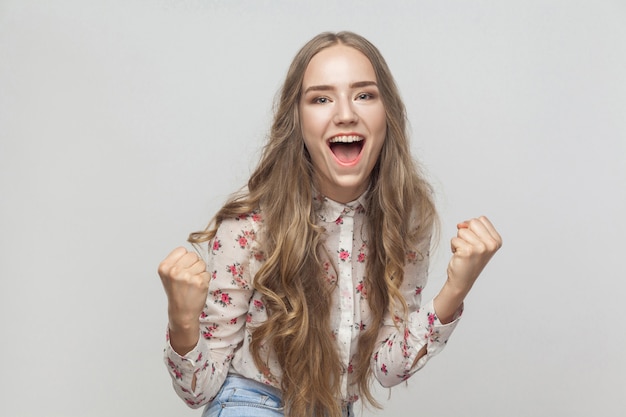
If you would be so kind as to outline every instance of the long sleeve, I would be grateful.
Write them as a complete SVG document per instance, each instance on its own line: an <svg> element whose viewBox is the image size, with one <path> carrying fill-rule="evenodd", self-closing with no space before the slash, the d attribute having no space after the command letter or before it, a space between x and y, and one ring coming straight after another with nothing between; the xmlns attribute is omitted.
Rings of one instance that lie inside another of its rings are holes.
<svg viewBox="0 0 626 417"><path fill-rule="evenodd" d="M461 310L457 312L456 319L448 324L442 324L436 316L432 300L421 306L421 292L426 284L429 264L429 253L430 239L424 239L415 252L408 253L404 279L401 289L408 307L408 317L404 321L402 313L397 309L393 317L389 312L385 317L384 322L379 334L379 343L373 354L372 365L375 377L384 387L391 387L407 379L425 365L427 361L443 349L456 326L460 318ZM426 346L426 354L415 362L419 352Z"/></svg>
<svg viewBox="0 0 626 417"><path fill-rule="evenodd" d="M176 353L168 342L165 349L164 358L176 392L190 407L197 408L212 400L222 385L228 373L235 349L241 345L244 337L244 328L249 305L253 292L251 285L250 259L254 257L254 244L256 233L253 220L240 219L224 221L220 226L215 237L210 243L207 269L212 276L206 303L200 318L200 331L199 340L194 349L183 356Z"/></svg>

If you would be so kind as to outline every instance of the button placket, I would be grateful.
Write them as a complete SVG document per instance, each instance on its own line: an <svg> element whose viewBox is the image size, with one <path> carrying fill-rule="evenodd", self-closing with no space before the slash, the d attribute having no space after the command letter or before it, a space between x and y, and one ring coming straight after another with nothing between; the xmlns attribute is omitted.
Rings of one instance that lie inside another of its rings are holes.
<svg viewBox="0 0 626 417"><path fill-rule="evenodd" d="M339 241L339 249L337 255L337 262L339 275L338 279L339 283L340 299L340 326L337 334L340 349L341 359L343 363L349 363L350 357L352 333L354 322L354 302L352 272L353 228L353 208L346 207L339 218L341 221L336 223L340 226ZM348 379L346 374L342 378L341 390L344 397L347 395L347 385Z"/></svg>

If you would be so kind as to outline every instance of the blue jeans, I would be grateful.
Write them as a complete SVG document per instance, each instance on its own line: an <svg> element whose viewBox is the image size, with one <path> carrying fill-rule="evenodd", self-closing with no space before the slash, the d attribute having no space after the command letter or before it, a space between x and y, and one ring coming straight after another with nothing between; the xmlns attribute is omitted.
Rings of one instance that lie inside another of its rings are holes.
<svg viewBox="0 0 626 417"><path fill-rule="evenodd" d="M281 391L271 386L237 375L229 374L214 400L205 407L202 417L284 417L284 409L281 404ZM344 417L354 417L351 404L343 408L343 413Z"/></svg>

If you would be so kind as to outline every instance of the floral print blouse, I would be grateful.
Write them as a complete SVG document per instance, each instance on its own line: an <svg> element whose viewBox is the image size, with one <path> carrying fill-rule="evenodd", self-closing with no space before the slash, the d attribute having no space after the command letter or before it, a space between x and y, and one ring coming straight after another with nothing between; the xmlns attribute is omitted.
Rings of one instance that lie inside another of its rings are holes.
<svg viewBox="0 0 626 417"><path fill-rule="evenodd" d="M200 318L200 338L195 348L183 356L176 353L167 342L164 357L176 392L190 407L197 408L209 402L216 396L228 373L233 373L280 388L281 369L274 355L270 351L268 366L270 373L260 371L255 365L249 348L251 335L247 325L263 322L267 317L262 297L253 289L252 280L264 261L264 256L258 245L256 237L261 233L262 213L254 213L222 222L210 244L207 266L212 278L206 304ZM349 204L338 203L320 195L314 198L319 224L326 229L326 247L328 251L324 266L326 280L336 287L333 294L331 317L332 330L337 342L337 348L345 369L341 384L340 400L345 403L358 401L357 387L352 380L352 359L357 351L359 335L371 322L367 296L363 283L368 252L365 228L365 196ZM430 240L426 238L414 252L407 253L405 276L401 290L409 308L408 321L399 320L400 312L394 312L398 323L394 326L394 317L388 312L379 332L379 342L372 356L371 365L375 378L385 387L393 386L407 379L444 348L459 319L443 326L437 318L431 301L421 306L421 293L427 279ZM427 353L414 364L417 354L426 345ZM191 385L195 374L196 380L195 390Z"/></svg>

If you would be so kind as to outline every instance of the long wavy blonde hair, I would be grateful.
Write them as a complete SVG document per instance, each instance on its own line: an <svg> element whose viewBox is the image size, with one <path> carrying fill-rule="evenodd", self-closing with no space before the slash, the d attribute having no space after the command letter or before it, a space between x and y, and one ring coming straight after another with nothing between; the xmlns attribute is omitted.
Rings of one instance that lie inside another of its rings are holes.
<svg viewBox="0 0 626 417"><path fill-rule="evenodd" d="M366 211L369 241L365 283L372 322L360 336L358 353L352 362L360 396L374 406L379 407L370 390L372 375L370 362L385 312L400 306L406 315L406 303L400 292L407 251L414 249L419 239L427 238L437 220L429 185L423 178L411 156L406 126L406 111L388 66L377 48L364 38L351 32L321 33L308 42L296 55L289 69L275 107L273 124L259 163L244 189L230 198L203 231L190 234L189 241L195 244L211 241L223 220L260 209L263 220L262 247L267 259L252 281L254 289L262 294L268 311L268 320L252 330L251 352L259 369L266 370L267 366L260 354L262 345L269 345L275 352L282 369L281 386L287 416L340 417L339 384L344 371L330 328L330 293L334 290L324 281L321 258L324 229L316 224L316 214L313 207L313 167L302 136L299 111L303 77L310 60L320 51L333 45L342 44L362 52L372 64L386 113L387 128L386 137L379 159L371 174Z"/></svg>

